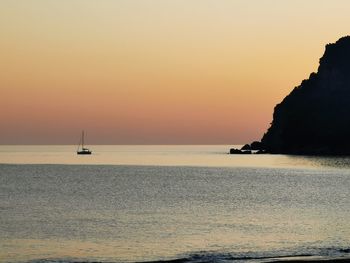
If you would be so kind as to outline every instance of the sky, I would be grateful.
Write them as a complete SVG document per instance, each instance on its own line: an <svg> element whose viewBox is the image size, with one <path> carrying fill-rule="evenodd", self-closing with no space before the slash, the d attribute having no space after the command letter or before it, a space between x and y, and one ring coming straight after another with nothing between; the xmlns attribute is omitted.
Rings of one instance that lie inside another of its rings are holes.
<svg viewBox="0 0 350 263"><path fill-rule="evenodd" d="M312 72L316 71L325 46L350 33L350 1L344 0L176 0L11 0L0 0L0 144L77 144L82 128L87 132L87 144L241 144L260 139L272 121L273 108L296 86Z"/></svg>

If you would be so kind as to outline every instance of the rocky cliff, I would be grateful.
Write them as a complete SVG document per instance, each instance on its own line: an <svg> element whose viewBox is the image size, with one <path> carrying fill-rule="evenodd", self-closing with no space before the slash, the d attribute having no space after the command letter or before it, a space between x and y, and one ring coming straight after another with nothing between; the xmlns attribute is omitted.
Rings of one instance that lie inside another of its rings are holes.
<svg viewBox="0 0 350 263"><path fill-rule="evenodd" d="M262 144L267 151L271 153L304 154L328 154L332 155L339 154L350 154L350 36L339 39L336 43L326 45L326 49L324 54L320 61L317 73L311 73L309 79L302 81L301 85L297 87L279 104L275 106L272 124L261 140Z"/></svg>

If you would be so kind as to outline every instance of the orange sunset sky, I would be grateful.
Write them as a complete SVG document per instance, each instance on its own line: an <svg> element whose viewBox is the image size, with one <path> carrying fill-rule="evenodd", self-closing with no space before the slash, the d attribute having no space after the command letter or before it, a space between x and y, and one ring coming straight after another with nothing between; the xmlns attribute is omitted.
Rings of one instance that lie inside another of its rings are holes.
<svg viewBox="0 0 350 263"><path fill-rule="evenodd" d="M82 128L87 131L89 144L238 144L260 139L272 119L273 107L313 71L317 70L318 62L324 51L325 44L333 42L350 32L350 1L332 0L273 0L119 0L40 0L0 0L0 144L77 144Z"/></svg>

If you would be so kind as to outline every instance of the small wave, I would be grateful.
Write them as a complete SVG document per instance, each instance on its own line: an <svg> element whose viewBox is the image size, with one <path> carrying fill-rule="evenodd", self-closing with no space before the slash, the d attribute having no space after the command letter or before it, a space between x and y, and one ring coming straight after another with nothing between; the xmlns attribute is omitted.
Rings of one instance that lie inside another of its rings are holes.
<svg viewBox="0 0 350 263"><path fill-rule="evenodd" d="M325 260L329 259L342 258L349 258L350 263L350 248L304 248L302 249L298 249L286 251L286 250L277 251L259 252L231 253L204 252L192 253L175 259L152 261L135 262L138 263L211 263L213 262L218 263L241 262L277 262L287 260L291 260L295 259L302 260L311 260L317 258L321 258Z"/></svg>
<svg viewBox="0 0 350 263"><path fill-rule="evenodd" d="M261 262L263 259L266 263L266 260L272 260L277 261L280 259L290 259L296 257L300 258L301 257L313 257L313 255L307 254L294 255L278 256L244 256L222 255L218 254L212 255L207 255L204 254L200 255L195 255L185 258L183 258L167 260L149 261L137 262L135 263L208 263L215 262L219 263L230 262L243 262L247 261L256 262Z"/></svg>
<svg viewBox="0 0 350 263"><path fill-rule="evenodd" d="M296 259L301 260L312 260L316 258L321 258L327 260L338 258L349 259L350 263L350 248L342 247L344 248L309 248L297 249L287 251L285 250L278 251L256 252L234 253L229 253L209 252L205 251L180 255L177 257L169 259L164 259L149 261L138 261L133 263L219 263L242 262L276 262ZM66 259L39 259L23 262L26 263L121 263L126 261L115 260L109 261L102 260L76 259Z"/></svg>

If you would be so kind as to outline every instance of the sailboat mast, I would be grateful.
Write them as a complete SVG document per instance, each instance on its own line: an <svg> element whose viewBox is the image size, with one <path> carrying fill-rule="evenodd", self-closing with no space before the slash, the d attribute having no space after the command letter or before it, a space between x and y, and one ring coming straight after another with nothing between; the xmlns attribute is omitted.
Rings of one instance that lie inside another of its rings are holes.
<svg viewBox="0 0 350 263"><path fill-rule="evenodd" d="M84 129L82 132L82 148L84 148Z"/></svg>

